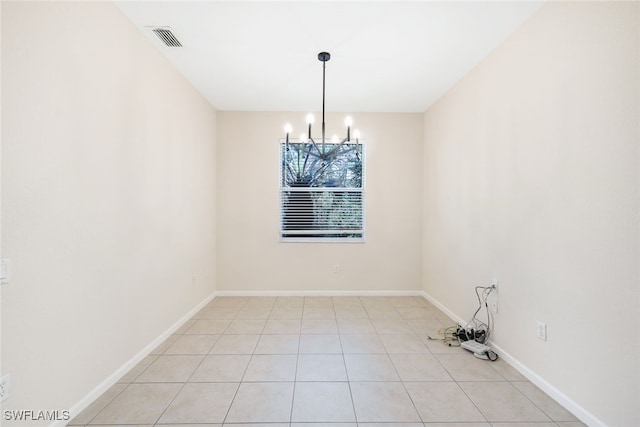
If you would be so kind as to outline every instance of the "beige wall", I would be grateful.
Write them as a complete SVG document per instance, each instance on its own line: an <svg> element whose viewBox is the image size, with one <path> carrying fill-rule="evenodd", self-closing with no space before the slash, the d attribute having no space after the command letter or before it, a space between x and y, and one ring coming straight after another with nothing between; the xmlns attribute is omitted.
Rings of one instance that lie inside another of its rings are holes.
<svg viewBox="0 0 640 427"><path fill-rule="evenodd" d="M513 361L558 396L585 410L581 414L593 425L640 426L639 273L639 59L639 3L597 2L553 2L545 6L425 114L424 191L424 284L426 292L462 319L469 319L476 307L474 285L489 285L495 276L500 282L494 341ZM536 339L536 321L548 324L548 342Z"/></svg>
<svg viewBox="0 0 640 427"><path fill-rule="evenodd" d="M354 128L360 129L366 142L366 243L280 243L278 234L279 214L279 142L283 135L283 127L286 122L292 122L295 137L304 131L306 113L218 112L218 184L217 188L218 202L218 290L231 292L250 291L338 292L343 291L421 291L421 231L422 114L403 114L363 113L353 114ZM342 126L345 115L335 113L326 115L327 136L344 133ZM340 273L333 273L333 264L340 264Z"/></svg>
<svg viewBox="0 0 640 427"><path fill-rule="evenodd" d="M216 112L145 39L113 4L103 2L41 3L2 3L2 254L12 260L12 283L2 288L2 369L12 377L12 394L1 409L61 410L70 409L215 290L215 148Z"/></svg>

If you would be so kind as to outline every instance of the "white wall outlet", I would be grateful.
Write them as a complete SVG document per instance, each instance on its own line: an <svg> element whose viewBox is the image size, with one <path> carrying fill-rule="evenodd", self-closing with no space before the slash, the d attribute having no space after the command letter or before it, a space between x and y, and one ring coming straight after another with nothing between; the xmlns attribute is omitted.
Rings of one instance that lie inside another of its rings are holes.
<svg viewBox="0 0 640 427"><path fill-rule="evenodd" d="M537 338L544 341L547 341L547 327L546 323L539 321L537 323Z"/></svg>
<svg viewBox="0 0 640 427"><path fill-rule="evenodd" d="M333 272L335 273L339 273L340 271L340 264L334 264L333 267Z"/></svg>
<svg viewBox="0 0 640 427"><path fill-rule="evenodd" d="M488 296L487 303L489 307L489 308L492 312L497 314L498 312L498 297L497 293L493 292Z"/></svg>
<svg viewBox="0 0 640 427"><path fill-rule="evenodd" d="M9 259L3 259L1 260L0 261L0 285L8 284L10 280L10 268Z"/></svg>
<svg viewBox="0 0 640 427"><path fill-rule="evenodd" d="M9 397L10 393L10 374L3 375L5 376L0 377L0 402L5 400Z"/></svg>

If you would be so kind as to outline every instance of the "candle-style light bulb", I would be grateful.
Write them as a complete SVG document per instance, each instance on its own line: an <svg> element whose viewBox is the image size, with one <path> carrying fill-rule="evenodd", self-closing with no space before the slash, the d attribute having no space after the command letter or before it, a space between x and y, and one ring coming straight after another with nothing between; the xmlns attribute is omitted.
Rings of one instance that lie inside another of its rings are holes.
<svg viewBox="0 0 640 427"><path fill-rule="evenodd" d="M306 123L309 124L313 124L314 122L314 117L312 113L308 113L306 116Z"/></svg>
<svg viewBox="0 0 640 427"><path fill-rule="evenodd" d="M311 127L314 121L314 117L313 114L309 113L308 113L306 117L306 121L308 125L308 139L310 139L312 138L311 133Z"/></svg>
<svg viewBox="0 0 640 427"><path fill-rule="evenodd" d="M353 121L351 117L349 116L347 116L344 121L345 125L347 128L347 142L350 142L351 138L350 133L350 129L353 123Z"/></svg>
<svg viewBox="0 0 640 427"><path fill-rule="evenodd" d="M344 124L345 122L345 126L350 127L351 127L353 123L353 118L352 120L351 116L347 116L345 119Z"/></svg>

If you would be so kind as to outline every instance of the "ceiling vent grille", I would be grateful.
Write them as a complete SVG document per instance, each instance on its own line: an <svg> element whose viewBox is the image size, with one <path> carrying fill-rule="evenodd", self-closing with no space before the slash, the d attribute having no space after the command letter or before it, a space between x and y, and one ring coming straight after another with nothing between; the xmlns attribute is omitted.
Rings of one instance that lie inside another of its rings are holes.
<svg viewBox="0 0 640 427"><path fill-rule="evenodd" d="M162 41L166 46L173 47L181 47L182 45L169 28L163 27L165 28L155 28L152 30Z"/></svg>

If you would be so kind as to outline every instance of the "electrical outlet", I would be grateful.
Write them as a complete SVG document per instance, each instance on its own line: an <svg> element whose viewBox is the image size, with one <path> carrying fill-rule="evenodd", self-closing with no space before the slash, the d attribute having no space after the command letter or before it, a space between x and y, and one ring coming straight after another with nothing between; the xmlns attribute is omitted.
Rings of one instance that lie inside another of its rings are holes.
<svg viewBox="0 0 640 427"><path fill-rule="evenodd" d="M340 264L334 264L333 267L333 272L335 273L339 273L340 271Z"/></svg>
<svg viewBox="0 0 640 427"><path fill-rule="evenodd" d="M492 286L495 290L496 292L498 289L499 282L498 280L494 278L492 281Z"/></svg>
<svg viewBox="0 0 640 427"><path fill-rule="evenodd" d="M546 323L539 321L537 323L537 338L541 340L546 341L547 339L547 327Z"/></svg>
<svg viewBox="0 0 640 427"><path fill-rule="evenodd" d="M0 285L8 284L10 281L10 266L9 259L3 259L1 260L0 261Z"/></svg>
<svg viewBox="0 0 640 427"><path fill-rule="evenodd" d="M489 296L487 300L487 305L488 303L489 308L492 312L497 314L498 312L498 296L496 292L492 292Z"/></svg>
<svg viewBox="0 0 640 427"><path fill-rule="evenodd" d="M9 397L10 393L10 374L7 374L1 377L0 378L0 402L5 400Z"/></svg>

